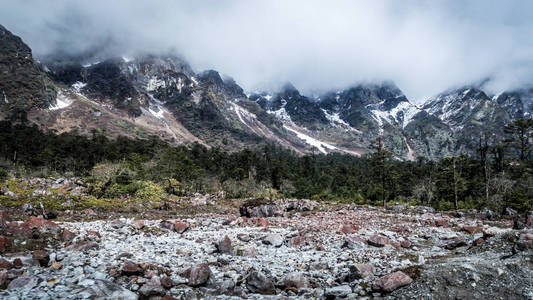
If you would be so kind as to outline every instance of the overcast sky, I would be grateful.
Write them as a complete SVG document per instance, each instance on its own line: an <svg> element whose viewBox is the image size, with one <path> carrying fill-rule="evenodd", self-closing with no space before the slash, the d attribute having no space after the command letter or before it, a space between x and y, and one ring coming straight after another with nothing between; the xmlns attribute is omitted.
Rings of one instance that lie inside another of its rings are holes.
<svg viewBox="0 0 533 300"><path fill-rule="evenodd" d="M494 92L533 83L533 1L524 0L480 1L415 1L403 0L385 1L279 0L257 1L251 0L229 1L220 0L174 1L153 0L147 1L103 0L79 1L57 0L30 1L26 0L0 1L0 23L23 38L33 49L36 56L43 56L59 49L72 53L106 45L108 50L118 55L131 55L137 51L156 52L174 49L183 55L196 70L214 69L231 76L248 91L263 88L270 88L288 80L307 94L325 90L342 88L363 81L392 80L415 102L451 87L478 81L488 77L492 78L490 89Z"/></svg>

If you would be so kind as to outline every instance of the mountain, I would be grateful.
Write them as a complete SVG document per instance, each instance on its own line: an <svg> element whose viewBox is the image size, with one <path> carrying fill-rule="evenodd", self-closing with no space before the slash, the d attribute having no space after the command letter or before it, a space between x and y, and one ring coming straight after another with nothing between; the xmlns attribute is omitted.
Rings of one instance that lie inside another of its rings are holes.
<svg viewBox="0 0 533 300"><path fill-rule="evenodd" d="M34 61L30 48L19 38L0 26L0 113L0 118L7 118L22 111L30 121L43 128L63 132L74 130L90 136L96 129L110 137L125 136L133 138L149 138L154 135L173 144L197 143L230 151L246 148L257 148L272 142L300 153L327 153L336 152L362 155L371 151L375 138L382 136L388 149L399 159L415 159L418 155L436 159L451 155L475 152L481 136L487 135L497 140L503 137L503 126L514 119L531 116L533 112L533 89L522 89L491 95L478 86L467 86L446 91L429 99L421 106L414 105L393 82L358 84L343 90L326 92L315 97L305 96L289 82L277 91L259 92L247 95L235 80L214 70L195 72L183 58L173 55L157 55L145 54L130 58L123 57L103 58L88 53L78 56L59 54L41 58L40 62Z"/></svg>

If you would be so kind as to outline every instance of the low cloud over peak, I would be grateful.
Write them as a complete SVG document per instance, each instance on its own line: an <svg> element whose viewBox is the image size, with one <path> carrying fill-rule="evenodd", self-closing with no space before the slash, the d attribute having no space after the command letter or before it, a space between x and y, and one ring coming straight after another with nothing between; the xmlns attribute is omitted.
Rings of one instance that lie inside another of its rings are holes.
<svg viewBox="0 0 533 300"><path fill-rule="evenodd" d="M297 1L217 1L213 0L203 1L83 1L49 0L45 1L4 1L0 16L2 24L25 40L33 49L36 57L58 52L77 54L105 47L104 55L121 55L142 52L166 52L173 49L185 57L195 69L215 69L230 75L247 90L264 89L289 81L305 93L342 88L361 81L373 81L392 80L412 99L420 100L451 87L491 78L488 88L495 92L533 83L533 1L317 1L313 0Z"/></svg>

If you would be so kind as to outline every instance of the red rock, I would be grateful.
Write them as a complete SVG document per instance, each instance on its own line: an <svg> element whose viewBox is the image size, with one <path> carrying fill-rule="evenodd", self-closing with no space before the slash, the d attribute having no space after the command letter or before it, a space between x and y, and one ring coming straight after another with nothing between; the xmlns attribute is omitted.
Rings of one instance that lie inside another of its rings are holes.
<svg viewBox="0 0 533 300"><path fill-rule="evenodd" d="M289 246L293 247L297 247L303 245L305 242L305 237L300 235L293 237L289 240Z"/></svg>
<svg viewBox="0 0 533 300"><path fill-rule="evenodd" d="M438 219L436 220L435 221L435 225L438 227L447 227L448 225L449 224L447 220L443 219Z"/></svg>
<svg viewBox="0 0 533 300"><path fill-rule="evenodd" d="M135 220L133 223L133 227L137 229L141 229L145 227L145 221L143 220Z"/></svg>
<svg viewBox="0 0 533 300"><path fill-rule="evenodd" d="M205 285L208 281L211 276L211 271L208 265L206 264L200 264L195 266L190 269L188 286L192 286L195 287Z"/></svg>
<svg viewBox="0 0 533 300"><path fill-rule="evenodd" d="M473 241L473 245L476 246L483 243L485 240L481 237Z"/></svg>
<svg viewBox="0 0 533 300"><path fill-rule="evenodd" d="M136 275L141 275L144 271L140 266L130 261L126 261L123 266L122 269L122 274L127 276Z"/></svg>
<svg viewBox="0 0 533 300"><path fill-rule="evenodd" d="M244 256L251 257L256 257L257 253L257 250L253 247L248 248L244 253Z"/></svg>
<svg viewBox="0 0 533 300"><path fill-rule="evenodd" d="M525 234L521 234L520 239L525 240L533 240L533 233L523 233Z"/></svg>
<svg viewBox="0 0 533 300"><path fill-rule="evenodd" d="M167 295L164 296L160 299L163 300L177 300L177 299L167 294Z"/></svg>
<svg viewBox="0 0 533 300"><path fill-rule="evenodd" d="M173 284L172 279L170 277L166 276L160 279L161 284L165 289L169 289L172 288Z"/></svg>
<svg viewBox="0 0 533 300"><path fill-rule="evenodd" d="M367 242L359 236L355 235L347 236L342 246L340 247L344 248L355 249L361 248L366 246Z"/></svg>
<svg viewBox="0 0 533 300"><path fill-rule="evenodd" d="M406 248L410 248L412 245L412 243L408 240L404 240L400 243L401 247Z"/></svg>
<svg viewBox="0 0 533 300"><path fill-rule="evenodd" d="M398 271L393 273L383 276L373 283L372 288L377 291L387 292L391 292L395 290L400 287L410 284L413 280L407 275L401 271Z"/></svg>
<svg viewBox="0 0 533 300"><path fill-rule="evenodd" d="M374 235L370 237L369 237L367 241L368 245L374 246L377 247L383 247L388 244L390 244L390 240L387 238L383 236L378 235Z"/></svg>
<svg viewBox="0 0 533 300"><path fill-rule="evenodd" d="M49 255L46 251L42 250L34 250L32 254L32 258L40 262L41 267L47 267L49 263L50 259Z"/></svg>
<svg viewBox="0 0 533 300"><path fill-rule="evenodd" d="M152 279L150 278L157 276L157 273L154 271L148 271L146 272L144 277L148 279Z"/></svg>
<svg viewBox="0 0 533 300"><path fill-rule="evenodd" d="M346 224L341 227L341 232L345 234L351 234L357 232L358 228L355 226L350 224Z"/></svg>
<svg viewBox="0 0 533 300"><path fill-rule="evenodd" d="M2 258L0 258L0 269L7 270L11 270L13 267L13 265L8 261Z"/></svg>
<svg viewBox="0 0 533 300"><path fill-rule="evenodd" d="M463 230L471 234L480 233L482 233L482 229L478 226L465 226L464 225Z"/></svg>
<svg viewBox="0 0 533 300"><path fill-rule="evenodd" d="M74 239L76 235L74 233L67 229L62 230L61 239L64 242L69 242L73 240Z"/></svg>
<svg viewBox="0 0 533 300"><path fill-rule="evenodd" d="M401 244L399 243L394 241L390 241L390 243L389 244L393 247L398 250L401 249Z"/></svg>
<svg viewBox="0 0 533 300"><path fill-rule="evenodd" d="M227 235L223 238L223 239L218 242L216 246L217 248L219 253L227 254L231 254L233 253L233 249L231 241Z"/></svg>
<svg viewBox="0 0 533 300"><path fill-rule="evenodd" d="M19 258L17 258L13 260L13 264L15 268L21 268L23 265L23 263L21 259Z"/></svg>
<svg viewBox="0 0 533 300"><path fill-rule="evenodd" d="M186 223L178 221L175 221L173 225L173 230L181 234L182 233L183 233L189 229L189 225Z"/></svg>
<svg viewBox="0 0 533 300"><path fill-rule="evenodd" d="M49 231L55 231L59 229L59 225L52 221L47 220L41 217L34 217L32 216L25 222L20 225L23 227L25 227L30 229L35 228L40 232Z"/></svg>
<svg viewBox="0 0 533 300"><path fill-rule="evenodd" d="M0 236L0 253L2 253L8 250L12 247L12 243L11 240L6 237L2 236Z"/></svg>

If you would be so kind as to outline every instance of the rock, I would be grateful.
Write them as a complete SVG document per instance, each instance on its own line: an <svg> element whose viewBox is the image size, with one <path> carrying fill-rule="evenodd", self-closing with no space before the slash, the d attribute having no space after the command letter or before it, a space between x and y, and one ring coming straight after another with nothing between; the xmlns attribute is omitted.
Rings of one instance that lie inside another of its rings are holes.
<svg viewBox="0 0 533 300"><path fill-rule="evenodd" d="M405 239L407 240L403 240L400 244L401 247L404 248L409 248L413 245L412 244L409 240Z"/></svg>
<svg viewBox="0 0 533 300"><path fill-rule="evenodd" d="M355 233L358 229L357 227L350 224L346 224L341 226L341 232L345 234L350 234Z"/></svg>
<svg viewBox="0 0 533 300"><path fill-rule="evenodd" d="M388 205L386 209L394 212L401 212L406 210L407 208L407 206L402 204L394 204L396 205L389 206Z"/></svg>
<svg viewBox="0 0 533 300"><path fill-rule="evenodd" d="M16 196L16 194L9 190L10 189L6 187L2 189L2 194L8 197L11 197L12 198Z"/></svg>
<svg viewBox="0 0 533 300"><path fill-rule="evenodd" d="M60 262L56 262L52 264L51 267L52 268L56 270L60 270L62 268L62 264Z"/></svg>
<svg viewBox="0 0 533 300"><path fill-rule="evenodd" d="M390 244L390 240L388 238L378 235L371 235L373 236L369 237L367 241L368 245L374 246L377 247L383 247L388 244Z"/></svg>
<svg viewBox="0 0 533 300"><path fill-rule="evenodd" d="M376 271L374 266L369 264L359 264L355 265L355 271L358 273L361 278L365 278L369 277L374 276L374 275Z"/></svg>
<svg viewBox="0 0 533 300"><path fill-rule="evenodd" d="M11 240L4 236L0 236L0 253L3 253L9 250L13 245L11 241Z"/></svg>
<svg viewBox="0 0 533 300"><path fill-rule="evenodd" d="M272 233L270 234L269 234L263 238L263 243L269 245L271 245L275 247L280 247L283 243L284 239L280 234Z"/></svg>
<svg viewBox="0 0 533 300"><path fill-rule="evenodd" d="M251 239L249 235L248 234L244 234L241 233L237 234L237 238L242 241L245 242L249 242Z"/></svg>
<svg viewBox="0 0 533 300"><path fill-rule="evenodd" d="M469 233L469 234L482 233L482 231L481 227L477 226L463 226L463 230Z"/></svg>
<svg viewBox="0 0 533 300"><path fill-rule="evenodd" d="M255 293L263 294L267 294L271 295L276 293L276 292L273 280L262 273L257 271L253 271L248 274L246 281L246 286L250 292Z"/></svg>
<svg viewBox="0 0 533 300"><path fill-rule="evenodd" d="M62 230L61 239L64 242L69 242L73 240L74 239L76 235L74 233L67 229Z"/></svg>
<svg viewBox="0 0 533 300"><path fill-rule="evenodd" d="M166 289L171 289L173 286L174 285L172 279L170 277L166 276L160 279L161 285Z"/></svg>
<svg viewBox="0 0 533 300"><path fill-rule="evenodd" d="M160 299L163 300L177 300L177 299L167 294L167 295L164 296Z"/></svg>
<svg viewBox="0 0 533 300"><path fill-rule="evenodd" d="M409 285L413 280L407 275L401 271L396 271L396 272L383 276L373 283L372 289L376 291L387 292L391 292L403 286Z"/></svg>
<svg viewBox="0 0 533 300"><path fill-rule="evenodd" d="M352 293L352 288L348 285L339 285L341 286L337 286L325 289L324 293L324 297L327 299L331 299L344 298L348 296L348 295Z"/></svg>
<svg viewBox="0 0 533 300"><path fill-rule="evenodd" d="M29 290L36 286L39 282L39 280L36 276L28 275L23 275L25 276L20 276L10 282L7 288L10 289Z"/></svg>
<svg viewBox="0 0 533 300"><path fill-rule="evenodd" d="M0 274L0 287L1 287L5 286L9 279L9 276L7 271L1 271Z"/></svg>
<svg viewBox="0 0 533 300"><path fill-rule="evenodd" d="M415 210L420 213L431 213L435 212L435 209L431 207L425 206L417 206Z"/></svg>
<svg viewBox="0 0 533 300"><path fill-rule="evenodd" d="M140 275L144 273L144 270L139 266L131 261L126 261L123 266L122 269L122 274L128 276L136 275Z"/></svg>
<svg viewBox="0 0 533 300"><path fill-rule="evenodd" d="M485 242L485 240L481 237L480 237L476 239L472 242L473 247L474 246L476 246L481 244Z"/></svg>
<svg viewBox="0 0 533 300"><path fill-rule="evenodd" d="M212 272L207 264L200 264L191 268L189 272L189 278L188 285L194 287L203 286L207 284L209 280L212 276Z"/></svg>
<svg viewBox="0 0 533 300"><path fill-rule="evenodd" d="M9 217L4 211L0 211L0 229L7 229L7 224L11 221Z"/></svg>
<svg viewBox="0 0 533 300"><path fill-rule="evenodd" d="M154 277L151 279L139 289L139 293L144 296L147 297L158 296L162 296L166 294L165 290L161 284L161 283L158 277Z"/></svg>
<svg viewBox="0 0 533 300"><path fill-rule="evenodd" d="M13 266L16 268L21 268L23 265L23 263L21 259L19 258L17 258L13 260Z"/></svg>
<svg viewBox="0 0 533 300"><path fill-rule="evenodd" d="M528 211L526 214L526 223L525 221L526 226L531 227L533 227L533 211Z"/></svg>
<svg viewBox="0 0 533 300"><path fill-rule="evenodd" d="M533 249L533 234L531 233L524 233L526 234L521 234L519 239L516 243L516 248L521 251L524 251L529 249Z"/></svg>
<svg viewBox="0 0 533 300"><path fill-rule="evenodd" d="M0 269L3 270L11 270L13 268L13 264L6 260L2 258L0 258Z"/></svg>
<svg viewBox="0 0 533 300"><path fill-rule="evenodd" d="M183 233L189 229L189 225L188 224L183 222L178 221L173 223L173 230L177 232L178 233L182 234Z"/></svg>
<svg viewBox="0 0 533 300"><path fill-rule="evenodd" d="M460 247L465 246L468 244L463 239L459 238L454 238L456 239L453 239L446 244L445 243L444 248L448 250L452 250L457 248Z"/></svg>
<svg viewBox="0 0 533 300"><path fill-rule="evenodd" d="M119 229L124 227L125 225L125 223L118 219L114 219L116 220L111 221L111 226L115 229Z"/></svg>
<svg viewBox="0 0 533 300"><path fill-rule="evenodd" d="M216 245L218 252L224 254L233 254L233 249L231 241L227 235L222 239Z"/></svg>
<svg viewBox="0 0 533 300"><path fill-rule="evenodd" d="M229 279L223 281L218 288L218 294L225 295L230 295L234 293L235 287L233 280Z"/></svg>
<svg viewBox="0 0 533 300"><path fill-rule="evenodd" d="M282 279L281 285L286 289L291 289L297 291L303 288L308 288L309 284L306 278L303 273L297 272L292 272L288 274Z"/></svg>
<svg viewBox="0 0 533 300"><path fill-rule="evenodd" d="M109 281L105 280L85 280L80 283L80 285L85 287L83 293L87 294L92 299L110 299L133 300L137 300L138 296L134 293L127 289L119 285Z"/></svg>
<svg viewBox="0 0 533 300"><path fill-rule="evenodd" d="M504 210L503 215L508 216L515 216L517 213L517 211L509 207L506 207Z"/></svg>
<svg viewBox="0 0 533 300"><path fill-rule="evenodd" d="M372 277L375 273L375 269L372 265L366 264L356 264L358 265L353 265L349 267L349 271L343 273L339 275L336 281L340 283L349 283L362 278Z"/></svg>
<svg viewBox="0 0 533 300"><path fill-rule="evenodd" d="M496 215L493 211L486 208L484 208L481 213L484 218L488 220L493 220L496 216Z"/></svg>
<svg viewBox="0 0 533 300"><path fill-rule="evenodd" d="M447 227L449 225L448 220L442 219L439 219L435 220L435 225L438 227Z"/></svg>
<svg viewBox="0 0 533 300"><path fill-rule="evenodd" d="M517 230L521 230L525 228L526 228L526 223L519 217L521 216L515 216L513 220L513 229Z"/></svg>
<svg viewBox="0 0 533 300"><path fill-rule="evenodd" d="M347 236L341 248L356 249L362 248L366 247L367 244L365 240L358 236Z"/></svg>
<svg viewBox="0 0 533 300"><path fill-rule="evenodd" d="M32 254L32 258L38 261L41 267L48 267L48 265L50 261L50 257L48 253L46 251L42 250L34 250Z"/></svg>

